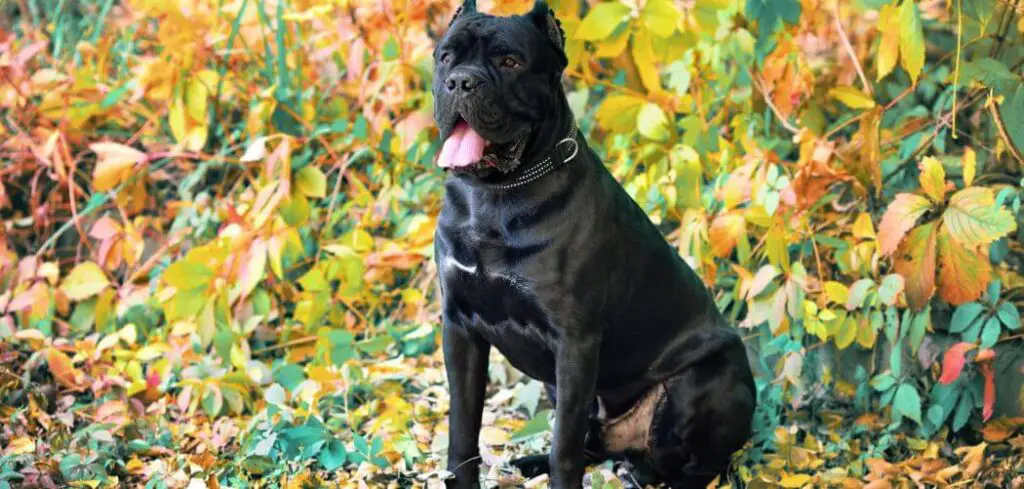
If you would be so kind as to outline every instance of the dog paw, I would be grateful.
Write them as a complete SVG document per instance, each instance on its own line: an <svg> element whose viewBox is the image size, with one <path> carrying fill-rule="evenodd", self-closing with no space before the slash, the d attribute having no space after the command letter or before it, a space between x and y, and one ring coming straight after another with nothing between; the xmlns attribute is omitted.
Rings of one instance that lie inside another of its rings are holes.
<svg viewBox="0 0 1024 489"><path fill-rule="evenodd" d="M519 458L509 461L510 465L518 469L522 476L529 479L539 475L549 473L550 469L548 455L532 455Z"/></svg>

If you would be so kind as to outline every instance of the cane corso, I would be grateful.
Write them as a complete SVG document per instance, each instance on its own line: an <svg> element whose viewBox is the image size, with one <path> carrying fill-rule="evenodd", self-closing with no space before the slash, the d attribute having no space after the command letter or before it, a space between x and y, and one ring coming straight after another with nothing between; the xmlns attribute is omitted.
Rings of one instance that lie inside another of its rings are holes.
<svg viewBox="0 0 1024 489"><path fill-rule="evenodd" d="M548 472L553 488L580 488L586 465L609 459L627 460L641 477L677 488L702 488L728 467L732 455L748 441L757 396L744 344L716 308L709 291L607 169L577 128L560 80L567 63L561 26L548 6L540 0L529 14L505 17L483 14L471 0L464 2L434 51L434 116L443 144L436 164L446 169L445 197L434 239L442 301L443 349L451 395L448 487L479 487L479 435L487 381L489 351L493 345L520 371L545 383L555 410L552 452L512 461L527 476Z"/></svg>

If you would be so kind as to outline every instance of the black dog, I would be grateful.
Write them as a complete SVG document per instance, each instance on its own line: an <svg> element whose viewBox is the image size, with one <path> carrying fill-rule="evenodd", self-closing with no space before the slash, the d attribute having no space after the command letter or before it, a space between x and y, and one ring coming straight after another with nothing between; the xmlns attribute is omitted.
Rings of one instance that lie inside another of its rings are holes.
<svg viewBox="0 0 1024 489"><path fill-rule="evenodd" d="M495 17L477 12L473 0L467 0L435 50L434 116L444 142L437 164L451 171L434 241L443 303L443 347L451 394L449 464L449 487L479 487L478 445L490 347L495 346L522 372L546 383L556 410L551 455L528 457L512 462L528 475L549 471L554 488L580 488L586 464L621 456L654 479L678 488L702 488L727 468L732 454L749 439L756 394L743 342L716 309L711 294L609 172L577 131L560 80L566 64L563 32L547 5L540 1L527 16Z"/></svg>

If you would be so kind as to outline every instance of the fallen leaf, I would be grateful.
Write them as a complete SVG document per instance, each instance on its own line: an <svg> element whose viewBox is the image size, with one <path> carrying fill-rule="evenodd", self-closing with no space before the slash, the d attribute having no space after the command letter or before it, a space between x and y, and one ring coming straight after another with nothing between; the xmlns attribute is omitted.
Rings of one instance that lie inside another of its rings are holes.
<svg viewBox="0 0 1024 489"><path fill-rule="evenodd" d="M87 261L79 264L70 272L61 285L61 290L72 300L83 300L98 294L108 287L110 283L103 271L97 264L91 261Z"/></svg>

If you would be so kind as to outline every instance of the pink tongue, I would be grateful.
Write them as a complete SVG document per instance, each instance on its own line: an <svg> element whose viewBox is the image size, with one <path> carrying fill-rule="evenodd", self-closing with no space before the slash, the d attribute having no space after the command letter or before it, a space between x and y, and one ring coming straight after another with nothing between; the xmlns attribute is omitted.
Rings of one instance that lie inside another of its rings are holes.
<svg viewBox="0 0 1024 489"><path fill-rule="evenodd" d="M443 168L466 167L481 160L486 141L465 122L461 120L444 143L438 161L438 165Z"/></svg>

